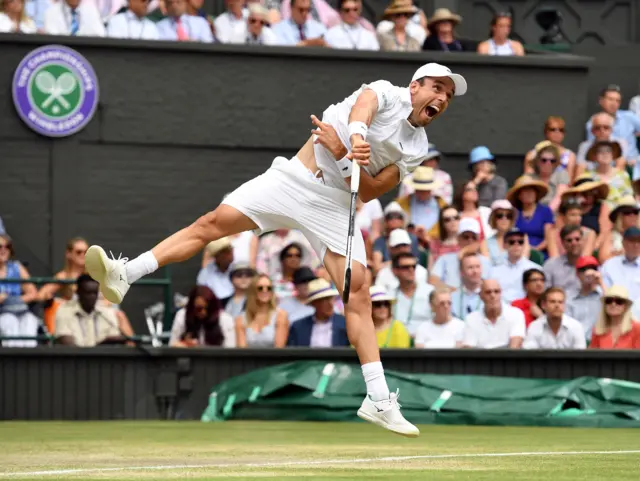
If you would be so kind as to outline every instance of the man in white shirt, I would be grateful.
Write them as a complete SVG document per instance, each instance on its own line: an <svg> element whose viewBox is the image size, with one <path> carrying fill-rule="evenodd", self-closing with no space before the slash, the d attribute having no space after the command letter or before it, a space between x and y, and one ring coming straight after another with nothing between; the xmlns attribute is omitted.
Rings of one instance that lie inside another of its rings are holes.
<svg viewBox="0 0 640 481"><path fill-rule="evenodd" d="M465 320L464 347L491 349L498 348L521 348L525 334L525 320L523 312L519 309L502 303L500 284L495 279L483 280L481 291L481 297L484 304L484 309L469 314Z"/></svg>
<svg viewBox="0 0 640 481"><path fill-rule="evenodd" d="M482 277L482 266L479 255L473 252L466 252L461 255L460 263L461 281L460 287L453 292L451 297L452 305L452 314L459 318L464 318L469 314L482 308L482 301L480 296Z"/></svg>
<svg viewBox="0 0 640 481"><path fill-rule="evenodd" d="M502 298L505 302L510 304L515 300L523 298L525 294L524 288L522 282L524 272L530 269L540 268L539 265L524 257L524 251L525 237L523 232L515 228L504 234L504 242L507 253L507 260L502 264L491 267L490 277L497 280L500 284L502 289Z"/></svg>
<svg viewBox="0 0 640 481"><path fill-rule="evenodd" d="M454 96L464 95L467 90L466 80L443 65L429 63L417 69L406 87L397 87L383 80L364 85L344 100L327 108L321 121L314 117L312 121L317 129L292 159L277 157L266 172L245 183L224 199L221 205L134 259L110 259L103 248L95 245L90 247L85 257L88 272L99 282L107 300L120 304L134 281L154 272L161 266L184 261L196 255L209 242L231 234L248 230L267 232L286 227L302 230L322 260L335 285L342 289L346 261L347 233L350 216L350 185L354 160L361 166L358 195L364 203L390 192L423 161L428 149L428 141L425 128L447 109ZM367 395L358 411L359 417L401 435L417 438L419 430L401 415L397 394L390 391L385 378L371 313L371 302L367 277L367 258L362 234L356 230L353 237L350 294L345 310L351 345L355 346L361 364ZM116 190L108 201L118 202Z"/></svg>
<svg viewBox="0 0 640 481"><path fill-rule="evenodd" d="M461 347L464 335L464 330L465 326L464 322L457 318L452 316L452 302L451 295L448 288L438 288L431 292L429 298L431 309L433 313L432 319L424 322L418 326L415 338L415 348L445 349Z"/></svg>
<svg viewBox="0 0 640 481"><path fill-rule="evenodd" d="M402 253L395 256L392 261L393 271L399 282L398 286L394 289L387 292L395 297L396 301L394 305L393 317L404 324L411 337L415 337L417 328L421 323L430 319L432 315L429 300L429 296L434 288L423 280L418 282L416 274L417 260L411 253Z"/></svg>
<svg viewBox="0 0 640 481"><path fill-rule="evenodd" d="M152 40L159 40L159 35L155 23L146 18L148 1L144 0L129 0L128 4L129 8L124 12L111 17L107 27L107 36L113 38Z"/></svg>
<svg viewBox="0 0 640 481"><path fill-rule="evenodd" d="M326 43L329 47L342 49L365 50L380 50L378 41L374 33L364 28L360 22L360 17L362 10L362 0L340 0L340 15L342 22L334 26L327 31L325 38Z"/></svg>
<svg viewBox="0 0 640 481"><path fill-rule="evenodd" d="M403 229L396 229L389 235L389 249L392 260L396 256L402 253L412 254L412 241L407 231ZM400 285L397 275L397 270L391 265L387 265L378 272L375 284L381 287L387 292L392 293L396 291ZM427 283L428 270L420 264L417 264L415 268L415 282L420 283Z"/></svg>
<svg viewBox="0 0 640 481"><path fill-rule="evenodd" d="M246 23L246 33L244 43L251 45L277 45L277 38L274 32L268 25L268 17L269 13L266 7L259 3L249 3L248 10L249 14Z"/></svg>
<svg viewBox="0 0 640 481"><path fill-rule="evenodd" d="M548 288L542 296L542 308L547 313L530 324L523 345L524 349L586 349L586 342L584 328L580 322L564 314L565 302L565 292L559 288Z"/></svg>
<svg viewBox="0 0 640 481"><path fill-rule="evenodd" d="M221 302L224 308L229 300L233 295L234 289L230 276L231 272L231 266L234 260L232 244L229 238L225 237L212 242L206 246L210 256L213 260L203 267L198 274L196 283L210 288Z"/></svg>
<svg viewBox="0 0 640 481"><path fill-rule="evenodd" d="M241 44L245 43L247 32L247 23L246 18L243 14L243 0L225 0L226 11L215 18L214 24L215 28L216 38L219 42L224 43Z"/></svg>
<svg viewBox="0 0 640 481"><path fill-rule="evenodd" d="M94 3L80 0L59 0L51 5L45 12L44 30L47 34L56 35L85 36L105 37L105 29L98 10Z"/></svg>
<svg viewBox="0 0 640 481"><path fill-rule="evenodd" d="M187 5L185 0L165 0L168 17L157 23L157 27L159 34L160 40L187 41L209 43L213 42L213 38L209 24L203 17L190 15L186 14Z"/></svg>

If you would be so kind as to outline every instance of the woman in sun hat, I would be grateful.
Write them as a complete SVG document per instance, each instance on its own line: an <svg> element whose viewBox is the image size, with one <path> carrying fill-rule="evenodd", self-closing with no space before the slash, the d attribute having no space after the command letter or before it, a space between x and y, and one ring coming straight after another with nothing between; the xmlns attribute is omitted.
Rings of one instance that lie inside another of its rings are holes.
<svg viewBox="0 0 640 481"><path fill-rule="evenodd" d="M587 151L586 158L593 163L594 169L586 172L591 175L594 180L604 182L609 188L608 196L606 200L611 208L623 197L633 194L633 190L630 177L625 169L619 169L613 166L614 160L620 156L622 149L619 143L614 141L598 141Z"/></svg>
<svg viewBox="0 0 640 481"><path fill-rule="evenodd" d="M421 51L421 44L418 39L411 35L409 25L413 16L418 12L418 8L413 5L411 0L393 0L390 5L386 8L383 15L383 19L393 22L393 27L378 33L378 40L380 45L380 49L384 51Z"/></svg>
<svg viewBox="0 0 640 481"><path fill-rule="evenodd" d="M598 249L602 241L603 235L611 229L611 222L609 218L610 210L609 206L604 202L608 196L609 188L606 184L601 181L596 181L589 173L583 173L576 178L572 187L563 193L562 198L562 202L569 198L577 198L582 207L582 225L590 228L594 230L598 236L596 244L596 249Z"/></svg>
<svg viewBox="0 0 640 481"><path fill-rule="evenodd" d="M560 150L556 145L549 141L542 141L535 146L536 154L533 161L533 166L534 172L530 176L535 179L543 182L549 186L549 191L540 201L540 203L548 206L554 212L556 212L561 202L561 196L567 189L570 182L569 176L567 170L560 167Z"/></svg>
<svg viewBox="0 0 640 481"><path fill-rule="evenodd" d="M554 220L553 213L549 207L540 203L540 200L548 193L549 188L544 182L534 179L529 176L521 176L516 181L512 188L507 192L506 198L518 211L515 227L527 235L531 247L545 254L545 259L549 255L553 255L554 252L546 253L551 243L551 237Z"/></svg>
<svg viewBox="0 0 640 481"><path fill-rule="evenodd" d="M387 293L381 286L374 286L370 288L370 293L372 304L372 315L373 321L376 331L377 340L379 348L409 348L411 344L411 338L406 328L403 323L393 318L392 306L395 302L395 298Z"/></svg>
<svg viewBox="0 0 640 481"><path fill-rule="evenodd" d="M447 51L451 52L476 51L476 43L465 39L461 39L456 36L454 29L463 20L460 16L452 12L446 8L438 8L428 22L427 27L429 34L422 47L423 50Z"/></svg>
<svg viewBox="0 0 640 481"><path fill-rule="evenodd" d="M612 230L606 233L604 237L598 253L599 261L603 263L610 258L616 256L623 254L623 245L622 247L623 234L629 227L640 227L640 207L635 199L631 196L623 197L609 215L609 218L612 224Z"/></svg>
<svg viewBox="0 0 640 481"><path fill-rule="evenodd" d="M562 117L554 116L549 116L544 125L544 140L552 142L560 151L560 160L559 167L566 169L569 176L570 181L574 180L576 168L576 154L562 145L565 137L565 122ZM525 155L524 166L524 173L534 173L533 162L537 153L535 147Z"/></svg>
<svg viewBox="0 0 640 481"><path fill-rule="evenodd" d="M613 285L605 291L602 301L602 309L599 318L594 326L590 348L599 349L640 349L640 325L631 313L633 301L629 296L628 291L625 287L618 285Z"/></svg>
<svg viewBox="0 0 640 481"><path fill-rule="evenodd" d="M481 246L481 254L490 259L493 265L499 265L505 263L507 258L507 254L504 243L504 238L505 234L513 229L518 215L517 209L506 199L500 199L493 202L491 208L491 213L488 220L489 224L494 231L494 235L488 238ZM525 237L525 246L522 257L529 258L530 254L530 248L526 234Z"/></svg>

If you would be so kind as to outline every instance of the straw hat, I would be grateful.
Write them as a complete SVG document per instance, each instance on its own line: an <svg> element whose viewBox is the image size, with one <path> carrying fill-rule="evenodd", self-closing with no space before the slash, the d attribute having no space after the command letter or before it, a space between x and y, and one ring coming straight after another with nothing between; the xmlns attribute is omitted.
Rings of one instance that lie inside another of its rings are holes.
<svg viewBox="0 0 640 481"><path fill-rule="evenodd" d="M223 237L223 238L210 242L206 247L206 249L211 256L214 256L220 252L233 246L229 237Z"/></svg>
<svg viewBox="0 0 640 481"><path fill-rule="evenodd" d="M606 298L619 298L627 301L628 305L634 302L629 297L628 291L626 288L620 285L613 285L606 290L604 295L601 300L602 300L603 304Z"/></svg>
<svg viewBox="0 0 640 481"><path fill-rule="evenodd" d="M462 22L462 17L452 12L446 8L439 8L435 10L434 14L429 21L426 28L430 29L436 24L443 21L450 21L456 25Z"/></svg>
<svg viewBox="0 0 640 481"><path fill-rule="evenodd" d="M380 286L372 286L370 289L370 295L372 302L383 302L385 301L394 303L396 299L392 296L388 294L384 288Z"/></svg>
<svg viewBox="0 0 640 481"><path fill-rule="evenodd" d="M551 142L552 141L544 140L546 141L542 141L535 145L534 149L537 157L542 150L546 149L550 149L554 150L554 154L559 161L561 154L560 150L557 145Z"/></svg>
<svg viewBox="0 0 640 481"><path fill-rule="evenodd" d="M412 0L392 0L388 7L384 10L383 17L384 19L388 19L388 18L398 14L414 14L418 12L418 8L413 5Z"/></svg>
<svg viewBox="0 0 640 481"><path fill-rule="evenodd" d="M308 296L304 304L309 304L316 300L332 297L331 298L335 297L339 295L339 293L329 282L322 278L317 278L317 279L310 281L308 285Z"/></svg>
<svg viewBox="0 0 640 481"><path fill-rule="evenodd" d="M415 169L412 175L410 186L416 191L432 191L437 189L440 185L438 181L434 179L434 172L433 168L424 166L420 166Z"/></svg>
<svg viewBox="0 0 640 481"><path fill-rule="evenodd" d="M519 201L517 198L520 191L525 188L533 188L536 192L536 203L547 194L549 190L548 185L542 181L536 180L529 176L523 175L517 179L514 185L506 194L506 199L513 204Z"/></svg>
<svg viewBox="0 0 640 481"><path fill-rule="evenodd" d="M573 196L579 194L583 194L590 191L595 191L597 198L604 200L608 197L609 189L608 185L601 181L595 181L590 173L584 173L577 177L574 182L572 187L566 190L562 195L562 202L568 196Z"/></svg>
<svg viewBox="0 0 640 481"><path fill-rule="evenodd" d="M606 146L611 147L613 155L613 159L619 158L622 154L622 149L619 143L615 141L597 141L589 148L586 154L587 160L591 161L595 161L596 152L599 147Z"/></svg>
<svg viewBox="0 0 640 481"><path fill-rule="evenodd" d="M618 203L613 210L609 213L609 218L614 224L618 215L623 208L630 208L636 211L636 212L640 212L640 208L637 203L635 199L631 196L624 196Z"/></svg>

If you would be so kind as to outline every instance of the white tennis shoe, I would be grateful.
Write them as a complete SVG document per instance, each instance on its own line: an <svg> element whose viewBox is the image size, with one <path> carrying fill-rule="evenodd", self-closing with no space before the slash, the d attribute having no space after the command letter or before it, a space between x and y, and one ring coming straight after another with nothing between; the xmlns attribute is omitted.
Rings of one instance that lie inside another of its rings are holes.
<svg viewBox="0 0 640 481"><path fill-rule="evenodd" d="M367 394L357 414L360 418L370 422L398 434L408 437L418 437L420 433L418 429L404 418L400 411L400 405L398 402L398 390L394 393L390 393L389 400L373 401Z"/></svg>
<svg viewBox="0 0 640 481"><path fill-rule="evenodd" d="M99 283L101 291L106 299L115 304L120 304L130 287L127 278L125 264L128 260L119 256L117 260L112 254L110 259L102 247L94 245L87 250L85 258L85 263L87 271L91 277Z"/></svg>

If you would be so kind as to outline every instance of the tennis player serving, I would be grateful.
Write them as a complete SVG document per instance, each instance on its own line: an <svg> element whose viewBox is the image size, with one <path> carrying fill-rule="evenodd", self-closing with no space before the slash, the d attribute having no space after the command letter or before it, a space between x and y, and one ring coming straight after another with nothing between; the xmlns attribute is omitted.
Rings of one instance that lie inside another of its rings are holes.
<svg viewBox="0 0 640 481"><path fill-rule="evenodd" d="M358 195L364 203L377 198L393 189L424 160L429 148L425 127L445 112L453 96L465 95L467 88L466 80L443 65L429 63L417 69L408 87L398 87L383 79L364 85L344 100L327 108L321 121L312 117L316 130L292 160L277 156L266 172L238 187L218 207L133 260L109 258L100 246L91 246L85 255L88 273L99 283L106 298L116 304L121 303L131 284L162 266L187 260L198 253L210 242L235 233L252 230L259 234L281 228L298 229L305 235L322 260L338 290L343 291L350 208L350 183L355 160L361 167ZM419 430L401 415L397 392L390 393L384 374L372 319L369 287L365 280L366 258L364 241L358 230L353 236L352 256L354 260L350 283L349 300L345 307L349 340L357 352L368 392L358 412L358 416L398 434L410 437L419 436Z"/></svg>

